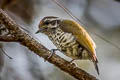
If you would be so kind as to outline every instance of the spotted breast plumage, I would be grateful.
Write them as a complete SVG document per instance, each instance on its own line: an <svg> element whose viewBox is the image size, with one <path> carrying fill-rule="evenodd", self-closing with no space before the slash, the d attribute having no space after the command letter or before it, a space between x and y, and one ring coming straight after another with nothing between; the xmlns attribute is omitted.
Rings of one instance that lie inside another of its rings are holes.
<svg viewBox="0 0 120 80"><path fill-rule="evenodd" d="M60 28L57 28L48 33L49 35L48 36L49 38L57 48L61 51L66 55L73 58L74 59L87 59L89 57L88 54L87 50L80 45L76 40L74 36L72 34L63 32Z"/></svg>

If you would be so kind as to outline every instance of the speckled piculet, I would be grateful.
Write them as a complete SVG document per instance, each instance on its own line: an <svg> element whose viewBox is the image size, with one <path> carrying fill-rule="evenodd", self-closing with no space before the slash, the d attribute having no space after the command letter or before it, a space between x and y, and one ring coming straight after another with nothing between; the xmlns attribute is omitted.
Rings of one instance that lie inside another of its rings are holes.
<svg viewBox="0 0 120 80"><path fill-rule="evenodd" d="M81 25L74 21L66 19L62 19L58 17L50 16L46 16L48 17L45 17L41 20L39 26L39 30L35 33L39 33L40 32L46 34L48 37L58 49L62 52L67 56L70 57L74 60L83 59L87 60L88 59L92 61L93 61L94 64L98 74L99 74L99 70L97 65L98 61L96 56L96 52L95 50L96 46L94 42L87 32L86 31Z"/></svg>

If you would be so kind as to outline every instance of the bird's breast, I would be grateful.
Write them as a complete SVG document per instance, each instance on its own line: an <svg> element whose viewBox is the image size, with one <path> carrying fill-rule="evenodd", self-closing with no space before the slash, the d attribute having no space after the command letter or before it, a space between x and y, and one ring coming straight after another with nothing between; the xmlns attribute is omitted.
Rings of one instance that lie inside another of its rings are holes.
<svg viewBox="0 0 120 80"><path fill-rule="evenodd" d="M51 32L51 33L48 34L49 39L54 43L52 44L55 44L57 48L61 49L59 50L63 50L67 47L71 47L70 46L76 43L76 41L73 35L72 34L63 32L60 28L55 29L57 30Z"/></svg>
<svg viewBox="0 0 120 80"><path fill-rule="evenodd" d="M49 33L48 36L49 38L57 48L61 51L65 53L65 55L66 55L73 58L74 59L83 58L81 57L86 56L86 52L88 54L84 48L79 44L75 38L71 33L67 33L63 31L59 28L56 29L56 30Z"/></svg>

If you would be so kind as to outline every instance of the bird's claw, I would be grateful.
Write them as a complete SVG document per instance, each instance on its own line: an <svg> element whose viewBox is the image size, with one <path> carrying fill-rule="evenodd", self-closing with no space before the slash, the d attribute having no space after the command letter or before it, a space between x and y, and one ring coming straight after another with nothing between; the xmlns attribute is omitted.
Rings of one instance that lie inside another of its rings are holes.
<svg viewBox="0 0 120 80"><path fill-rule="evenodd" d="M46 58L44 61L46 61L46 59L50 59L55 53L55 52L59 50L60 49L51 49L50 51L50 55L47 57Z"/></svg>
<svg viewBox="0 0 120 80"><path fill-rule="evenodd" d="M77 66L78 65L74 62L72 62L76 59L72 59L70 62L70 64L75 65L73 66Z"/></svg>

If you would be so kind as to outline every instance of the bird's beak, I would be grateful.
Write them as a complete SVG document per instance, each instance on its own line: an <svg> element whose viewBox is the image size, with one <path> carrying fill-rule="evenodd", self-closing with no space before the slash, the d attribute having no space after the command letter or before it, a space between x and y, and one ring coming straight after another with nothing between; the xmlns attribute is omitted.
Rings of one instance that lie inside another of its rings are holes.
<svg viewBox="0 0 120 80"><path fill-rule="evenodd" d="M42 33L47 29L45 28L41 28L34 34Z"/></svg>
<svg viewBox="0 0 120 80"><path fill-rule="evenodd" d="M41 32L40 28L35 34L37 34Z"/></svg>
<svg viewBox="0 0 120 80"><path fill-rule="evenodd" d="M37 34L41 32L41 30L39 30L34 34Z"/></svg>

